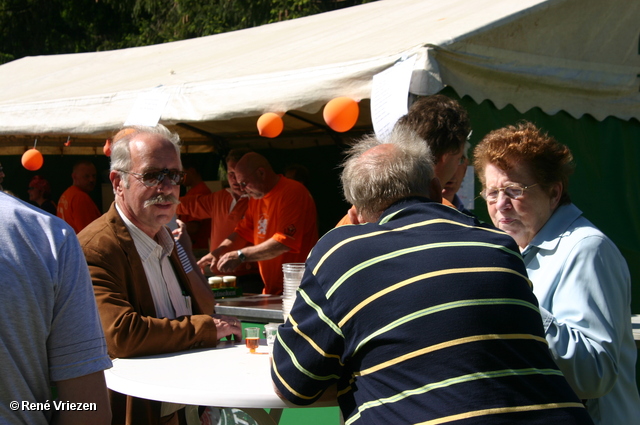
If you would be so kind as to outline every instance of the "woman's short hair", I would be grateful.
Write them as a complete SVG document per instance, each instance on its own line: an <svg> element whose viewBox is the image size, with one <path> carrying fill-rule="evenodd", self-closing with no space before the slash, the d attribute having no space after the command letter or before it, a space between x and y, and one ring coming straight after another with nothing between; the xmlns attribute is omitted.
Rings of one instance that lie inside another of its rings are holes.
<svg viewBox="0 0 640 425"><path fill-rule="evenodd" d="M508 126L491 132L484 137L474 150L474 166L481 183L485 185L485 170L487 165L491 164L505 171L524 165L528 166L536 181L544 191L548 191L552 185L559 182L563 184L563 191L560 201L560 205L572 202L568 193L568 185L569 179L575 168L572 154L569 148L542 131L531 122L522 122L515 125Z"/></svg>

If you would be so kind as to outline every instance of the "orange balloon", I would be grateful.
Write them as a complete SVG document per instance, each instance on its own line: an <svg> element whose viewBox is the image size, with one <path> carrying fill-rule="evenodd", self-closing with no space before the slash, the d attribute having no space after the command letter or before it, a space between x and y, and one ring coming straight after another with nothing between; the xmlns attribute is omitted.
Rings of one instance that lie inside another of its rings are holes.
<svg viewBox="0 0 640 425"><path fill-rule="evenodd" d="M110 157L111 153L111 141L110 139L106 139L106 142L103 148L103 150L104 154L108 157Z"/></svg>
<svg viewBox="0 0 640 425"><path fill-rule="evenodd" d="M34 148L31 148L24 153L21 160L22 164L26 169L31 171L35 171L41 168L44 162L43 155L39 151Z"/></svg>
<svg viewBox="0 0 640 425"><path fill-rule="evenodd" d="M257 122L257 127L260 135L264 137L274 138L280 135L283 130L284 125L282 118L278 114L269 112L264 114L260 116Z"/></svg>
<svg viewBox="0 0 640 425"><path fill-rule="evenodd" d="M351 129L355 124L358 118L359 112L359 107L356 101L348 97L341 97L330 100L325 106L323 113L324 120L332 130L339 132L345 132Z"/></svg>

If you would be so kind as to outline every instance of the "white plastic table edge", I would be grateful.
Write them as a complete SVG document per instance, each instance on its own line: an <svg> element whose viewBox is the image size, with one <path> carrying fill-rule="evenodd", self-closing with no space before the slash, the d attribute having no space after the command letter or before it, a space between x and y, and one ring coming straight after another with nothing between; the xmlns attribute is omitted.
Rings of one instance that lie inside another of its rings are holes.
<svg viewBox="0 0 640 425"><path fill-rule="evenodd" d="M336 402L324 402L306 406L298 406L281 399L273 389L270 371L270 356L266 354L267 346L261 346L258 350L265 354L250 354L244 344L222 343L215 348L195 350L152 356L113 360L113 368L105 370L105 378L108 387L114 391L144 399L194 405L239 408L251 415L260 425L277 424L283 408L320 407L338 406ZM273 410L268 414L264 411L265 407Z"/></svg>

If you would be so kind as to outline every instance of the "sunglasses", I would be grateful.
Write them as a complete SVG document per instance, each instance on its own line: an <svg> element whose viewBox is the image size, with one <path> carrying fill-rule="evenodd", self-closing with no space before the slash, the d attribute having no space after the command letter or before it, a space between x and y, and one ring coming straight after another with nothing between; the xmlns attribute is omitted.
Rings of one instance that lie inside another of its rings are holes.
<svg viewBox="0 0 640 425"><path fill-rule="evenodd" d="M162 170L143 173L136 173L123 170L117 170L119 171L133 176L145 186L150 188L158 185L162 183L167 176L170 183L175 186L181 184L184 180L186 174L184 171L176 170L171 170L166 168Z"/></svg>

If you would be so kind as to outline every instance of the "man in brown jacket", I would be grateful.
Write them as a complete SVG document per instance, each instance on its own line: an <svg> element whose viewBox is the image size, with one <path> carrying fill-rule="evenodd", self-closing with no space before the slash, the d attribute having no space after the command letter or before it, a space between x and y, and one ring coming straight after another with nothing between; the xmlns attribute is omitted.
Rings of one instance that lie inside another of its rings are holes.
<svg viewBox="0 0 640 425"><path fill-rule="evenodd" d="M83 230L78 236L88 263L109 354L112 358L141 356L173 352L194 348L214 347L220 338L233 336L237 340L241 339L241 328L238 320L231 317L214 315L214 297L203 279L190 279L190 263L183 264L179 258L177 246L166 224L170 222L175 214L180 184L184 176L180 159L179 137L160 125L156 127L136 127L120 134L112 144L110 179L115 193L115 201L109 211ZM139 399L111 392L113 424L178 424L184 421L184 406Z"/></svg>

